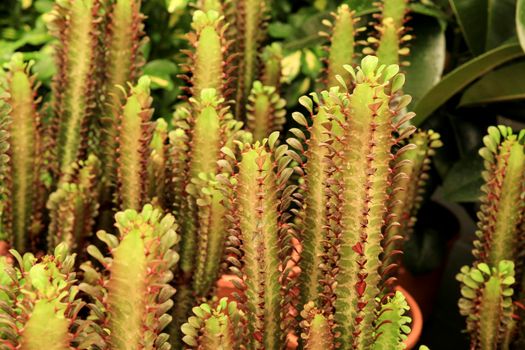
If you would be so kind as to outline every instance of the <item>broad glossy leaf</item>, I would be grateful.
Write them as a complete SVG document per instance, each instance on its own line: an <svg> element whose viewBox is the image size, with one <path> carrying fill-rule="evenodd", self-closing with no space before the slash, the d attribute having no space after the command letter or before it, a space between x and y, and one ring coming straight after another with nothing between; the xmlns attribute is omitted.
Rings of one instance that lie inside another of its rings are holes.
<svg viewBox="0 0 525 350"><path fill-rule="evenodd" d="M516 9L516 0L488 0L488 18L485 50L490 50L500 45L510 38L516 35L516 28L514 23L509 19L514 18Z"/></svg>
<svg viewBox="0 0 525 350"><path fill-rule="evenodd" d="M488 50L495 48L515 34L515 26L506 19L514 17L515 5L516 0L450 0L450 3L459 23L467 43L472 53L478 55Z"/></svg>
<svg viewBox="0 0 525 350"><path fill-rule="evenodd" d="M487 0L450 0L450 4L455 14L464 36L466 42L473 54L482 54L485 50L486 27L487 19Z"/></svg>
<svg viewBox="0 0 525 350"><path fill-rule="evenodd" d="M498 66L513 59L525 55L518 42L512 42L501 46L493 50L487 52L471 60L460 66L448 74L421 99L414 109L416 116L413 120L414 125L419 125L433 113L439 107L457 93L463 89L469 84Z"/></svg>
<svg viewBox="0 0 525 350"><path fill-rule="evenodd" d="M152 83L152 89L164 89L171 90L174 88L173 77L178 71L177 65L169 60L163 59L159 59L148 62L145 66L143 70L145 75L150 76Z"/></svg>
<svg viewBox="0 0 525 350"><path fill-rule="evenodd" d="M519 40L522 47L525 52L525 0L517 0L516 17L516 29Z"/></svg>
<svg viewBox="0 0 525 350"><path fill-rule="evenodd" d="M440 24L446 25L446 23L449 19L449 15L443 11L437 6L431 3L429 5L419 2L409 2L409 8L411 12L428 16L434 17L440 21Z"/></svg>
<svg viewBox="0 0 525 350"><path fill-rule="evenodd" d="M525 99L525 62L519 62L501 68L489 73L467 89L463 95L460 102L460 106L464 106L477 104Z"/></svg>
<svg viewBox="0 0 525 350"><path fill-rule="evenodd" d="M469 154L458 161L449 171L443 183L442 189L443 191L443 198L446 200L456 202L474 202L478 200L481 193L480 188L483 183L481 172L483 169L483 163L481 157Z"/></svg>
<svg viewBox="0 0 525 350"><path fill-rule="evenodd" d="M430 18L424 17L413 22L414 30L417 34L411 43L411 52L408 58L410 64L406 69L406 81L404 89L407 94L411 95L413 99L411 105L413 106L435 85L440 81L444 69L446 49L444 31L437 20Z"/></svg>

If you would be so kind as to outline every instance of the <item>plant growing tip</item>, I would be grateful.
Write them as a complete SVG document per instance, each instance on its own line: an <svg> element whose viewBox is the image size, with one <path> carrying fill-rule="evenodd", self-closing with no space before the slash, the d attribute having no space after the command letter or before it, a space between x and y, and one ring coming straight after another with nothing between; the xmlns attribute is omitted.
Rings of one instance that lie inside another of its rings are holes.
<svg viewBox="0 0 525 350"><path fill-rule="evenodd" d="M376 31L375 36L369 36L367 40L370 46L363 49L363 54L376 54L382 64L396 64L406 66L410 62L401 60L403 56L407 56L410 52L407 44L412 38L411 34L407 34L407 30L404 25L408 11L408 4L409 0L392 0L375 3L381 11L380 14L374 15L378 22L374 27Z"/></svg>
<svg viewBox="0 0 525 350"><path fill-rule="evenodd" d="M100 162L96 156L90 155L87 160L72 164L69 169L65 172L58 185L57 190L50 195L47 203L50 219L47 242L49 247L54 247L63 242L72 251L80 252L84 250L87 241L93 230L99 207L101 166Z"/></svg>
<svg viewBox="0 0 525 350"><path fill-rule="evenodd" d="M273 86L263 86L260 81L255 81L250 95L248 99L247 114L247 121L246 125L248 129L253 134L254 140L261 141L275 131L280 131L286 121L286 101L280 97Z"/></svg>
<svg viewBox="0 0 525 350"><path fill-rule="evenodd" d="M173 217L169 214L164 216L161 211L148 204L143 207L142 211L128 210L117 213L115 217L119 236L115 237L103 231L97 233L98 238L107 244L112 256L107 258L94 246L89 247L88 251L102 266L100 273L90 262L80 266L84 271L84 282L79 287L92 298L90 318L98 326L94 327L98 335L98 342L103 348L120 349L169 349L168 336L162 332L172 319L167 313L173 305L171 298L176 291L169 284L173 276L171 271L178 260L178 255L173 249L178 240L176 232L177 226Z"/></svg>
<svg viewBox="0 0 525 350"><path fill-rule="evenodd" d="M135 209L139 208L146 202L148 186L147 181L147 163L149 156L149 144L152 136L153 126L151 119L153 111L150 107L152 100L150 93L150 78L143 75L135 86L130 86L129 91L121 107L117 122L118 128L118 132L116 140L117 148L117 179L118 189L116 199L122 209Z"/></svg>
<svg viewBox="0 0 525 350"><path fill-rule="evenodd" d="M73 270L75 257L69 255L66 245L58 245L53 256L45 256L40 259L35 258L30 252L22 256L14 250L10 252L18 261L18 267L14 267L8 264L3 256L0 262L0 281L2 285L2 293L0 297L3 307L0 313L3 320L3 325L0 329L0 344L7 349L13 349L18 348L28 350L48 349L55 350L66 350L79 344L86 335L81 319L77 319L78 314L84 305L77 296L79 289L75 284L76 280Z"/></svg>
<svg viewBox="0 0 525 350"><path fill-rule="evenodd" d="M236 302L228 302L226 298L222 298L214 308L208 304L203 304L193 308L193 314L182 327L182 331L184 334L183 341L188 345L190 349L213 350L218 349L231 350L240 349L245 339L245 334L243 334L246 325L243 312L238 310Z"/></svg>
<svg viewBox="0 0 525 350"><path fill-rule="evenodd" d="M304 349L322 349L331 350L336 348L333 331L334 324L333 321L333 315L328 316L324 315L322 311L315 307L313 302L306 303L300 315L302 320L300 324L302 332L300 333L301 340L304 344Z"/></svg>
<svg viewBox="0 0 525 350"><path fill-rule="evenodd" d="M515 282L514 262L507 260L502 260L494 268L485 263L480 263L475 267L464 266L456 277L462 284L459 303L460 313L467 318L467 329L471 337L471 348L476 349L495 349L503 345L514 327L512 318L514 310L512 297L514 293L513 286Z"/></svg>
<svg viewBox="0 0 525 350"><path fill-rule="evenodd" d="M209 88L215 89L218 95L225 98L230 94L227 89L228 77L232 71L229 69L230 61L227 56L228 44L225 38L225 33L226 28L223 17L216 11L211 10L207 12L197 10L193 15L192 27L193 31L188 34L188 39L193 47L193 51L186 51L189 58L188 63L182 66L189 74L183 77L190 82L191 86L190 90L191 94L194 98L200 98L203 90Z"/></svg>
<svg viewBox="0 0 525 350"><path fill-rule="evenodd" d="M330 43L327 48L328 54L326 61L326 67L324 77L324 82L327 89L334 86L339 86L339 82L336 77L341 76L345 83L350 84L352 76L342 67L353 63L355 54L354 50L355 44L355 35L359 32L364 30L364 28L354 28L360 18L355 17L355 12L350 9L348 5L344 4L338 8L336 13L332 13L333 21L325 20L322 22L329 30L329 34L321 31L321 35L327 37Z"/></svg>
<svg viewBox="0 0 525 350"><path fill-rule="evenodd" d="M261 55L263 66L260 79L263 85L275 87L278 92L281 84L282 72L282 61L283 57L282 46L278 43L273 43L270 45L265 47Z"/></svg>
<svg viewBox="0 0 525 350"><path fill-rule="evenodd" d="M209 11L215 11L221 15L223 15L223 10L224 12L222 1L220 0L198 0L197 3L197 8L205 13Z"/></svg>

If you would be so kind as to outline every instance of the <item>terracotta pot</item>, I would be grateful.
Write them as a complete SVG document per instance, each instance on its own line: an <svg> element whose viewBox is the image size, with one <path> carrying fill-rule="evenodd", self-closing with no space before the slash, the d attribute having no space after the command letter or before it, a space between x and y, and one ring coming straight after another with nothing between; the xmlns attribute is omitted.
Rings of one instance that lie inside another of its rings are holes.
<svg viewBox="0 0 525 350"><path fill-rule="evenodd" d="M415 299L402 287L400 286L396 287L396 289L402 292L406 299L410 307L410 315L412 319L411 332L405 341L406 347L407 350L415 349L416 346L421 336L423 324L423 319L421 311ZM223 275L217 283L217 294L218 298L227 297L232 300L232 294L239 291L233 284L232 280L239 278L232 275ZM297 348L297 336L294 334L288 334L288 343L287 350L293 350Z"/></svg>
<svg viewBox="0 0 525 350"><path fill-rule="evenodd" d="M423 325L423 318L421 310L418 304L414 298L404 289L400 286L397 286L396 289L402 292L406 299L410 307L410 315L412 319L411 332L405 341L406 347L407 350L415 349L418 342L421 336Z"/></svg>
<svg viewBox="0 0 525 350"><path fill-rule="evenodd" d="M426 320L431 316L439 291L441 282L445 269L446 260L443 265L430 272L422 274L414 274L402 265L399 269L398 276L398 282L417 302L421 310L424 320Z"/></svg>
<svg viewBox="0 0 525 350"><path fill-rule="evenodd" d="M238 279L239 278L233 275L228 275L226 274L221 277L217 282L217 288L216 295L219 299L222 298L226 297L230 300L232 301L234 300L233 295L234 292L239 292L239 291L234 285L232 281L233 280Z"/></svg>

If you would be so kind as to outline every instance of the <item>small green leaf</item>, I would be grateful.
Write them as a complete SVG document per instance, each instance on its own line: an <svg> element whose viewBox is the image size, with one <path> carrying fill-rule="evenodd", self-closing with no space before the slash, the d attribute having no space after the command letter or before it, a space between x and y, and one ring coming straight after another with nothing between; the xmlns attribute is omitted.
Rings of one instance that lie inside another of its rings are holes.
<svg viewBox="0 0 525 350"><path fill-rule="evenodd" d="M488 275L492 274L491 273L490 267L485 263L481 263L479 264L478 264L477 268L481 271Z"/></svg>
<svg viewBox="0 0 525 350"><path fill-rule="evenodd" d="M474 299L476 296L476 292L472 289L468 287L465 287L461 288L461 295L466 298L470 299Z"/></svg>

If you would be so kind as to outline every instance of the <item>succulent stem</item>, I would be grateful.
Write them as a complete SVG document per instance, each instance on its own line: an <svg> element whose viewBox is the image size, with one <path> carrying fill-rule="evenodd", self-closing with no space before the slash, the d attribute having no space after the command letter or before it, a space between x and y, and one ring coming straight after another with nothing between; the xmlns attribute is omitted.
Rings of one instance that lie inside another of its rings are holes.
<svg viewBox="0 0 525 350"><path fill-rule="evenodd" d="M65 243L69 250L80 252L84 250L87 239L92 233L99 206L98 202L100 193L100 184L98 181L101 174L101 165L99 160L94 155L90 155L86 161L81 161L72 165L62 178L57 190L50 195L47 205L51 221L49 225L48 236L48 247L53 247L63 242Z"/></svg>
<svg viewBox="0 0 525 350"><path fill-rule="evenodd" d="M9 113L10 123L6 124L7 140L9 147L6 152L10 160L8 164L6 176L7 182L5 197L6 201L3 216L3 225L16 249L23 252L30 248L35 239L33 229L39 226L39 212L37 196L40 183L41 158L39 156L42 150L40 136L41 129L40 116L37 110L37 105L35 77L30 75L30 65L25 63L21 54L15 54L8 66L7 81L3 101L10 109Z"/></svg>
<svg viewBox="0 0 525 350"><path fill-rule="evenodd" d="M141 0L116 0L111 7L107 29L105 67L105 84L107 100L103 111L104 117L100 143L103 148L101 158L104 164L104 177L114 185L116 181L116 156L114 151L117 146L115 140L118 134L117 128L120 108L123 102L122 94L119 87L129 84L135 84L140 74L140 68L143 64L143 58L140 51L144 36L143 25L144 16L140 13Z"/></svg>
<svg viewBox="0 0 525 350"><path fill-rule="evenodd" d="M136 86L130 88L130 92L121 108L121 112L118 119L117 154L118 170L117 168L118 186L118 192L117 199L122 209L136 209L141 207L145 202L147 195L147 163L149 155L149 144L151 139L153 127L150 121L153 111L150 107L152 100L150 96L150 79L145 76L141 78Z"/></svg>
<svg viewBox="0 0 525 350"><path fill-rule="evenodd" d="M51 31L60 39L56 54L58 71L53 84L54 114L58 121L58 156L59 170L63 172L73 163L81 158L87 147L87 130L97 108L96 94L101 82L100 71L102 55L99 44L99 40L101 33L101 5L100 0L64 0L56 3L53 14L54 20L51 25Z"/></svg>
<svg viewBox="0 0 525 350"><path fill-rule="evenodd" d="M82 266L85 281L81 286L82 290L89 294L93 300L91 306L92 314L91 318L100 326L97 330L105 346L115 350L144 349L169 349L167 342L168 335L161 332L172 319L167 313L173 304L171 298L175 291L169 284L173 276L171 270L178 261L178 256L172 248L177 242L176 225L172 215L162 216L161 212L148 204L140 212L129 210L117 213L115 217L120 235L116 237L101 231L97 232L98 237L109 246L112 258L107 258L94 246L89 247L88 252L104 266L103 272L98 272L88 262Z"/></svg>

